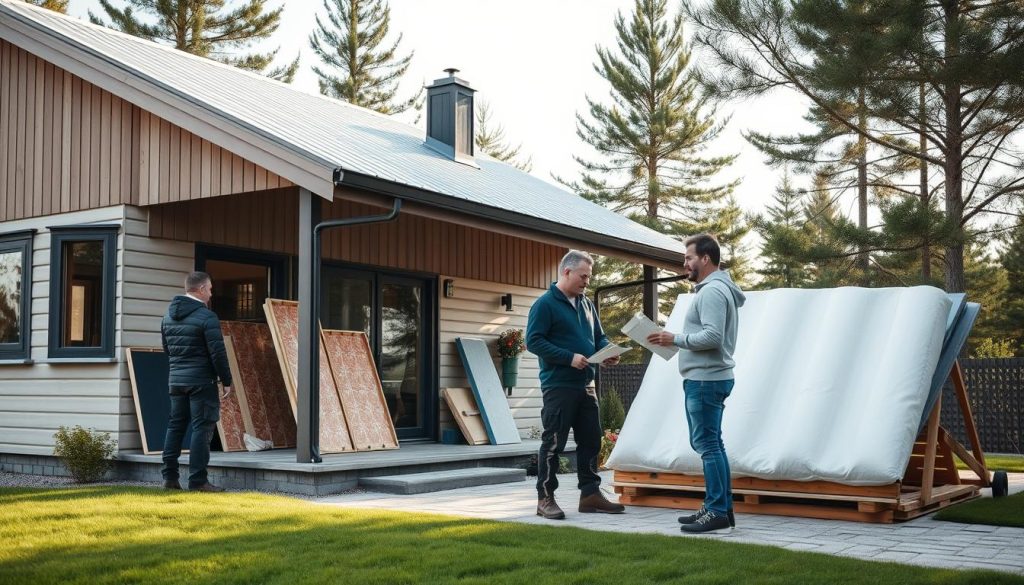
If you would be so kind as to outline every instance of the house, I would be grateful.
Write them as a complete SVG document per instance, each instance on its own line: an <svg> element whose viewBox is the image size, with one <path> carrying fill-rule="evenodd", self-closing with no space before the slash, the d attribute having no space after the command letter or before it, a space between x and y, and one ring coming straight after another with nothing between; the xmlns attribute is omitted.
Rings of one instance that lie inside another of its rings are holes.
<svg viewBox="0 0 1024 585"><path fill-rule="evenodd" d="M367 331L402 443L433 442L452 421L438 397L441 388L468 385L453 340L464 335L493 339L502 329L525 326L530 305L556 277L558 260L570 246L664 268L681 264L683 244L503 163L473 151L473 89L451 71L428 88L427 132L379 114L212 61L16 1L0 0L0 462L31 464L51 455L56 427L77 424L112 433L122 454L141 448L124 349L160 346L159 323L170 297L180 292L184 273L204 269L214 277L215 309L223 319L257 319L265 297L298 299L312 272L309 237L317 221L384 213L400 198L402 206L396 221L324 231L320 317L325 327ZM522 435L541 425L536 359L527 355L510 405Z"/></svg>

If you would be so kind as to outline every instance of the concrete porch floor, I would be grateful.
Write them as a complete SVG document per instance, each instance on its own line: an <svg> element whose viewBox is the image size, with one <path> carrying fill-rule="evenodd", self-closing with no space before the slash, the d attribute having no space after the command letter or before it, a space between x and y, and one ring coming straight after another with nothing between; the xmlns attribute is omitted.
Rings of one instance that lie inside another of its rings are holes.
<svg viewBox="0 0 1024 585"><path fill-rule="evenodd" d="M450 445L435 443L402 444L399 449L324 455L322 464L296 463L295 449L280 449L257 452L212 452L208 468L211 483L234 489L253 489L318 496L336 494L357 487L359 478L480 467L526 467L532 455L536 454L541 442L537 440L523 440L520 444L498 445ZM146 481L160 481L161 454L146 455L136 451L122 451L117 454L118 466L117 475L123 479ZM182 477L187 479L188 455L184 453L179 460Z"/></svg>

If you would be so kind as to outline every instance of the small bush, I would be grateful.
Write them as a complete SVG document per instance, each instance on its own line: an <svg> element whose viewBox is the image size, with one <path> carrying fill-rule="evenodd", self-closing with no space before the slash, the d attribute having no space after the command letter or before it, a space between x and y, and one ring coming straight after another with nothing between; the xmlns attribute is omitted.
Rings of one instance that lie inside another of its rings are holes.
<svg viewBox="0 0 1024 585"><path fill-rule="evenodd" d="M598 460L598 465L600 469L604 469L608 458L613 450L618 438L619 429L606 429L601 438L601 445Z"/></svg>
<svg viewBox="0 0 1024 585"><path fill-rule="evenodd" d="M559 458L559 466L558 473L561 474L571 473L572 470L569 459L563 456Z"/></svg>
<svg viewBox="0 0 1024 585"><path fill-rule="evenodd" d="M613 388L603 389L599 405L601 424L602 430L615 430L615 432L622 428L625 417L625 411L623 403L618 393Z"/></svg>
<svg viewBox="0 0 1024 585"><path fill-rule="evenodd" d="M526 475L534 477L538 475L538 462L537 455L532 455L530 460L526 468ZM572 473L572 468L569 459L563 456L559 456L559 468L557 472L558 474Z"/></svg>
<svg viewBox="0 0 1024 585"><path fill-rule="evenodd" d="M54 455L60 458L75 480L81 483L87 483L99 480L107 472L111 465L110 457L114 454L115 444L109 433L100 433L77 425L70 429L62 425L55 435Z"/></svg>

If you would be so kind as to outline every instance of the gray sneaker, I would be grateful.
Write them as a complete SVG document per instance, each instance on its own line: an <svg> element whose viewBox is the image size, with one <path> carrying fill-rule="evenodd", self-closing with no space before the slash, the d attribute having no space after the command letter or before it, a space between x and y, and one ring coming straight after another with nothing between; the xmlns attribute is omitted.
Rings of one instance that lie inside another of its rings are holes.
<svg viewBox="0 0 1024 585"><path fill-rule="evenodd" d="M705 514L698 518L695 522L681 526L681 531L685 533L705 533L720 530L731 530L729 519L726 514L721 514L711 511L706 511Z"/></svg>
<svg viewBox="0 0 1024 585"><path fill-rule="evenodd" d="M683 525L695 523L698 518L706 512L706 508L702 506L694 514L678 517L678 522ZM735 527L735 518L733 510L729 510L727 515L731 529Z"/></svg>
<svg viewBox="0 0 1024 585"><path fill-rule="evenodd" d="M690 515L680 516L678 518L678 522L685 525L694 523L699 518L706 512L706 508L702 505L696 512Z"/></svg>

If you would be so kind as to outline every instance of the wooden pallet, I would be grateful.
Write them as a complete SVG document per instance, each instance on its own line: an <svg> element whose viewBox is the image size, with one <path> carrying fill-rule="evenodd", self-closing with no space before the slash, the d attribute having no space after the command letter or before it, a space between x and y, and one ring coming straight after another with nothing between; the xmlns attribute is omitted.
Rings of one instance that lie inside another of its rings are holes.
<svg viewBox="0 0 1024 585"><path fill-rule="evenodd" d="M886 523L908 520L953 504L978 497L981 487L991 486L991 473L987 470L968 401L960 367L957 362L951 376L973 451L968 451L939 425L941 398L934 406L925 429L918 438L902 481L882 486L855 486L823 481L802 481L768 480L747 477L733 478L734 508L737 512ZM630 472L615 470L613 484L622 504L697 510L703 502L705 485L702 476L655 472ZM969 466L978 478L961 478L955 465L954 454Z"/></svg>

